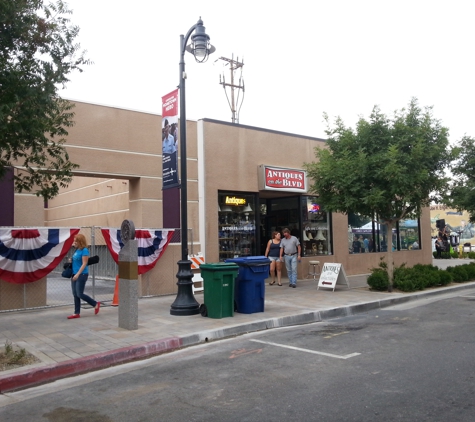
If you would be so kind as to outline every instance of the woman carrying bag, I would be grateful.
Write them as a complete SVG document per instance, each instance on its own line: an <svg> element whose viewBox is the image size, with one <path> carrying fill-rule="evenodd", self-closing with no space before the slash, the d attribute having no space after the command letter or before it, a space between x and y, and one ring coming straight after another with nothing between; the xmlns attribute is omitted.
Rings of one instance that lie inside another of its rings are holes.
<svg viewBox="0 0 475 422"><path fill-rule="evenodd" d="M93 307L96 315L99 313L101 303L93 299L84 293L85 287L88 277L88 267L89 251L87 247L87 243L84 235L79 234L74 237L73 247L75 246L76 250L72 258L72 273L71 284L74 301L74 313L66 318L71 319L80 318L81 300L83 300Z"/></svg>

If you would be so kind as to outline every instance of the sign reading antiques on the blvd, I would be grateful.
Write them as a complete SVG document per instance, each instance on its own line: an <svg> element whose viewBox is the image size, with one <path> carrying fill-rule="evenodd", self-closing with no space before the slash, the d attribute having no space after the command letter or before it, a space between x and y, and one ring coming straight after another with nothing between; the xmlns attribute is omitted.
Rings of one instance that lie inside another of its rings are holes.
<svg viewBox="0 0 475 422"><path fill-rule="evenodd" d="M268 190L284 192L291 192L306 193L308 189L306 171L299 169L280 168L263 165L258 165L258 178L259 190Z"/></svg>
<svg viewBox="0 0 475 422"><path fill-rule="evenodd" d="M346 285L349 289L349 283L344 269L342 263L325 263L320 276L318 285L317 290L321 287L332 288L333 292L337 284Z"/></svg>

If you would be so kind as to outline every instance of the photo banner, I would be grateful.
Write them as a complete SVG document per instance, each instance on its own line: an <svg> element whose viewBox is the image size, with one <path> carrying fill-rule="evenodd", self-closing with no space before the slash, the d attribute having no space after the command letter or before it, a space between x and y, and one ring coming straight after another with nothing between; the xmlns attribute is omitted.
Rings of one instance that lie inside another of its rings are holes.
<svg viewBox="0 0 475 422"><path fill-rule="evenodd" d="M179 186L177 167L178 143L178 88L172 92L162 97L162 169L163 189L167 189Z"/></svg>

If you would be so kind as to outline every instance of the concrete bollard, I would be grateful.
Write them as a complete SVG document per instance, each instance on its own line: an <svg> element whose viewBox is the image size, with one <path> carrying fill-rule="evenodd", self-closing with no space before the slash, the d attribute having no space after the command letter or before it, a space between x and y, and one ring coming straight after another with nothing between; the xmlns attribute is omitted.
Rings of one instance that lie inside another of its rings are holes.
<svg viewBox="0 0 475 422"><path fill-rule="evenodd" d="M119 253L119 294L118 323L119 327L130 330L134 330L138 329L138 291L139 287L138 282L138 243L135 239L135 230L132 221L126 220L122 223L121 230L121 236L124 246Z"/></svg>

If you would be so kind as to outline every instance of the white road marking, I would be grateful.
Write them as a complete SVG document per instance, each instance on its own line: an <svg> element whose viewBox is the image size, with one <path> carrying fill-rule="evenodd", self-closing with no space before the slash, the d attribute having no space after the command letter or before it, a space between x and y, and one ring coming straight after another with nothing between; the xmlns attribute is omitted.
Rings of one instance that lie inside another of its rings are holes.
<svg viewBox="0 0 475 422"><path fill-rule="evenodd" d="M279 347L286 348L298 351L325 356L340 359L346 359L360 355L360 353L354 353L346 355L338 355L322 352L305 349L292 346L263 341L255 339L251 339L250 341L261 343L265 344Z"/></svg>

